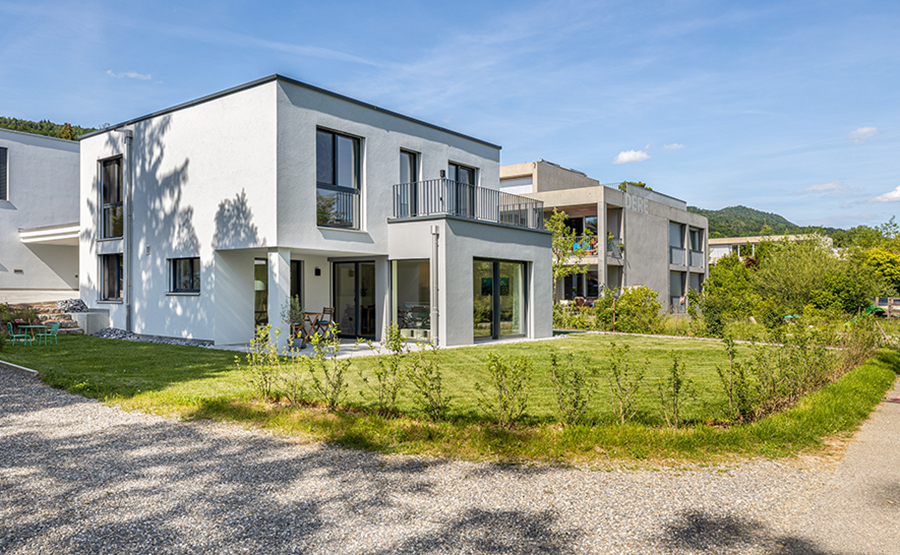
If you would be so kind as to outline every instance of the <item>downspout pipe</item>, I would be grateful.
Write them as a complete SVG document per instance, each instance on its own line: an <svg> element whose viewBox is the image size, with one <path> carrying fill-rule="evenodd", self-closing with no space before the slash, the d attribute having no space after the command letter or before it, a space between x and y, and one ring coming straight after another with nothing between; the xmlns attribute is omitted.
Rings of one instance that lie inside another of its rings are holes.
<svg viewBox="0 0 900 555"><path fill-rule="evenodd" d="M133 178L133 129L117 129L116 131L124 134L126 146L125 167L123 172L124 176L125 206L126 215L124 227L124 236L123 252L125 291L125 310L126 314L125 329L129 332L133 332L133 319L132 314L133 292L132 284L133 268Z"/></svg>
<svg viewBox="0 0 900 555"><path fill-rule="evenodd" d="M432 248L430 268L431 280L431 320L432 340L435 346L440 346L439 327L439 311L438 306L439 292L438 281L439 277L438 266L439 243L440 229L438 225L431 225L432 243Z"/></svg>

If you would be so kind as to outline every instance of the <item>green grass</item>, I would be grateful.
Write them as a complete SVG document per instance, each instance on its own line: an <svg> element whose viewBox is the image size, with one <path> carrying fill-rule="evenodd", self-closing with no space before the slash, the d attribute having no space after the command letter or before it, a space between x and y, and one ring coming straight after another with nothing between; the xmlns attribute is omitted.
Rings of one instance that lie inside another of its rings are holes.
<svg viewBox="0 0 900 555"><path fill-rule="evenodd" d="M884 350L839 381L807 397L791 409L749 425L719 427L725 401L714 367L727 363L719 342L680 339L579 334L557 340L445 350L438 352L446 390L453 398L450 422L433 423L417 418L408 395L402 395L397 418L384 418L373 413L371 403L360 395L361 385L356 369L366 372L374 362L370 357L357 357L349 377L351 385L345 410L330 413L316 406L300 407L257 401L234 365L234 353L200 348L129 342L74 336L61 337L59 345L39 347L9 346L0 351L0 359L38 370L47 384L130 409L191 419L207 418L251 424L284 434L382 452L422 453L473 459L573 462L597 465L609 460L717 460L736 455L784 456L822 447L825 438L854 430L890 387L900 366L900 353ZM578 359L605 371L609 343L629 344L633 358L646 357L650 363L634 424L616 425L603 378L589 415L590 424L563 428L555 424L554 397L548 375L549 353L573 352ZM506 356L526 356L534 362L535 372L528 411L522 424L511 430L500 429L485 422L476 405L475 381L486 382L485 362L489 351ZM671 365L670 350L679 353L697 387L697 398L688 402L684 415L689 425L677 431L664 427L653 387ZM742 347L739 354L749 357L749 349Z"/></svg>

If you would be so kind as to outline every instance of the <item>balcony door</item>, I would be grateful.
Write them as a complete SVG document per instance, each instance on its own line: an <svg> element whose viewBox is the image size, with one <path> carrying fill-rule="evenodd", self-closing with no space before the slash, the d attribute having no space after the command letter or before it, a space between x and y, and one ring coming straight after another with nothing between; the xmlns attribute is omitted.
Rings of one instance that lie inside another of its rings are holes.
<svg viewBox="0 0 900 555"><path fill-rule="evenodd" d="M339 335L347 337L358 337L375 338L376 328L375 308L376 304L375 293L375 262L335 262L333 274L334 278L334 302L335 314L334 319L339 328Z"/></svg>

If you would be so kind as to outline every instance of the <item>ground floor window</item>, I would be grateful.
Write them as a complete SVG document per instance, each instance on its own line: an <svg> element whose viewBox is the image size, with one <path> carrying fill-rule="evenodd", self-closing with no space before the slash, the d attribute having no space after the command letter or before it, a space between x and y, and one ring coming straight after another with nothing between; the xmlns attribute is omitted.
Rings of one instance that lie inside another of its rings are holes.
<svg viewBox="0 0 900 555"><path fill-rule="evenodd" d="M335 319L338 324L340 336L363 337L374 338L376 334L376 275L374 262L335 262L333 266Z"/></svg>
<svg viewBox="0 0 900 555"><path fill-rule="evenodd" d="M182 258L170 260L171 284L171 291L179 293L200 293L200 260L198 256L193 258Z"/></svg>
<svg viewBox="0 0 900 555"><path fill-rule="evenodd" d="M431 340L430 264L428 259L422 260L398 260L392 261L392 317L404 337Z"/></svg>
<svg viewBox="0 0 900 555"><path fill-rule="evenodd" d="M683 272L676 272L672 271L670 274L670 289L669 293L670 303L670 312L675 313L684 313L686 304L685 293L685 280L686 274Z"/></svg>
<svg viewBox="0 0 900 555"><path fill-rule="evenodd" d="M690 289L698 293L702 293L702 282L703 274L691 273L689 279L689 285Z"/></svg>
<svg viewBox="0 0 900 555"><path fill-rule="evenodd" d="M106 301L121 301L123 289L123 254L110 254L108 255L101 255L101 286L100 299Z"/></svg>
<svg viewBox="0 0 900 555"><path fill-rule="evenodd" d="M525 263L475 259L473 263L473 330L475 339L498 339L505 336L518 336L526 334L526 310Z"/></svg>
<svg viewBox="0 0 900 555"><path fill-rule="evenodd" d="M266 259L254 259L254 306L255 326L265 326L268 322L268 264Z"/></svg>

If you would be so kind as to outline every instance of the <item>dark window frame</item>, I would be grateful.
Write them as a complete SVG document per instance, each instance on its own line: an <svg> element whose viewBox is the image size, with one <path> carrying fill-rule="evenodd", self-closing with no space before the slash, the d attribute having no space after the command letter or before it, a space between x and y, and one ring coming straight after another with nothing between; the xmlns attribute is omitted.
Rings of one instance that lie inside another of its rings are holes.
<svg viewBox="0 0 900 555"><path fill-rule="evenodd" d="M175 293L188 293L199 294L201 290L201 266L199 257L185 257L169 259L170 285L170 292ZM178 273L180 268L179 262L188 261L188 278L189 284L187 288L181 287L182 280L182 276Z"/></svg>
<svg viewBox="0 0 900 555"><path fill-rule="evenodd" d="M124 170L123 157L120 155L97 161L98 165L100 178L99 182L100 216L100 239L121 239L124 235ZM119 200L109 201L107 193L108 189L106 186L106 168L107 164L117 164L117 174L116 195ZM122 222L118 234L116 234L115 226L108 225L108 220L107 213L110 211L117 211ZM115 229L107 229L112 226Z"/></svg>
<svg viewBox="0 0 900 555"><path fill-rule="evenodd" d="M320 190L346 195L350 195L349 200L351 205L348 210L339 211L339 213L349 212L350 218L349 224L323 222L321 216L317 210L317 226L324 227L350 229L360 229L360 193L362 186L362 138L325 128L316 128L316 168L317 208L319 204ZM352 177L351 175L352 186L348 187L339 184L342 178L340 167L339 139L347 139L352 141L353 152ZM319 146L320 134L331 136L331 181L319 181Z"/></svg>
<svg viewBox="0 0 900 555"><path fill-rule="evenodd" d="M0 147L0 202L5 201L9 201L9 182L8 178L9 170L9 155L7 147Z"/></svg>
<svg viewBox="0 0 900 555"><path fill-rule="evenodd" d="M123 262L123 253L101 254L100 257L101 285L100 292L100 301L113 302L123 302L124 281ZM110 278L109 273L111 270L117 272L112 281ZM112 270L110 267L110 261L114 261ZM109 290L111 284L115 284L112 291Z"/></svg>

